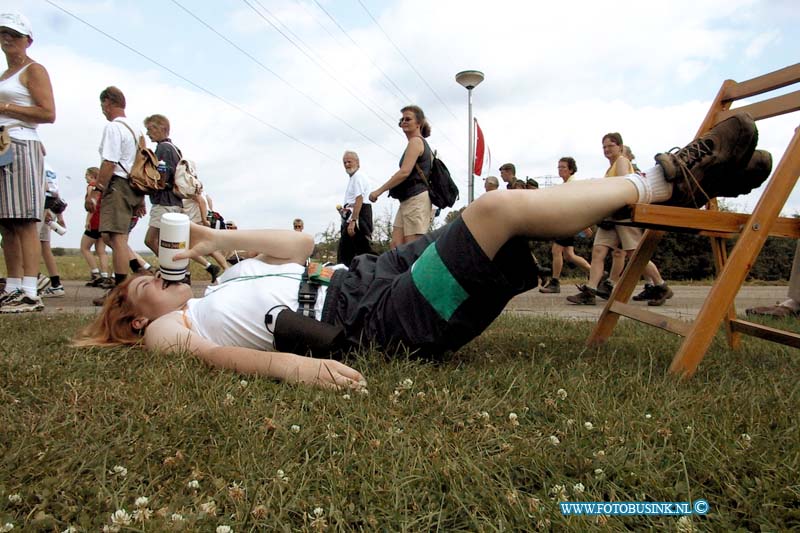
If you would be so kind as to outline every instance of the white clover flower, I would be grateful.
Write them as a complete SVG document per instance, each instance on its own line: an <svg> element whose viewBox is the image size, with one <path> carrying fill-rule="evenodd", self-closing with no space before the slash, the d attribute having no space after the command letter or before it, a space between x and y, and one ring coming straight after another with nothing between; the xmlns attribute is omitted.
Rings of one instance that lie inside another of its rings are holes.
<svg viewBox="0 0 800 533"><path fill-rule="evenodd" d="M149 498L148 497L140 496L142 497L137 497L135 500L135 506L138 507L145 507L147 506L149 502Z"/></svg>
<svg viewBox="0 0 800 533"><path fill-rule="evenodd" d="M72 526L68 526L66 529L61 532L62 533L78 533L78 529L76 527Z"/></svg>
<svg viewBox="0 0 800 533"><path fill-rule="evenodd" d="M8 501L12 504L16 505L22 502L22 498L21 494L18 493L8 494Z"/></svg>
<svg viewBox="0 0 800 533"><path fill-rule="evenodd" d="M313 515L318 518L324 515L324 509L321 507L315 507L313 511ZM407 380L405 381L409 381L411 380Z"/></svg>
<svg viewBox="0 0 800 533"><path fill-rule="evenodd" d="M603 458L605 457L605 453L604 450L600 450L593 452L593 456L596 458Z"/></svg>
<svg viewBox="0 0 800 533"><path fill-rule="evenodd" d="M288 483L289 479L289 478L282 469L278 469L276 475L277 479L282 482L284 483Z"/></svg>
<svg viewBox="0 0 800 533"><path fill-rule="evenodd" d="M592 430L594 428L593 424L589 421L588 421L584 423L584 427L588 430Z"/></svg>
<svg viewBox="0 0 800 533"><path fill-rule="evenodd" d="M579 482L579 483L574 484L573 489L574 492L580 494L584 493L585 488L583 484Z"/></svg>
<svg viewBox="0 0 800 533"><path fill-rule="evenodd" d="M751 442L752 439L750 435L746 433L742 433L740 436L741 440L747 442Z"/></svg>
<svg viewBox="0 0 800 533"><path fill-rule="evenodd" d="M365 395L369 395L369 392L367 388L366 387L362 387L358 389L357 388L358 393L367 396Z"/></svg>
<svg viewBox="0 0 800 533"><path fill-rule="evenodd" d="M299 433L300 429L301 429L299 425L293 424L290 428L291 432L295 433Z"/></svg>
<svg viewBox="0 0 800 533"><path fill-rule="evenodd" d="M423 399L426 397L426 393L422 391L419 391L416 395L418 398Z"/></svg>
<svg viewBox="0 0 800 533"><path fill-rule="evenodd" d="M143 523L148 520L152 517L153 513L150 508L141 508L137 509L132 512L132 517L134 521Z"/></svg>
<svg viewBox="0 0 800 533"><path fill-rule="evenodd" d="M645 419L651 419L652 417L652 415L648 413L646 414L645 415Z"/></svg>
<svg viewBox="0 0 800 533"><path fill-rule="evenodd" d="M178 513L173 513L170 518L171 521L174 522L182 522L184 519L183 515L182 515Z"/></svg>
<svg viewBox="0 0 800 533"><path fill-rule="evenodd" d="M546 348L546 344L542 342L541 341L538 345L538 347L542 348Z"/></svg>
<svg viewBox="0 0 800 533"><path fill-rule="evenodd" d="M226 525L221 525L216 528L216 533L232 533L232 531L233 531L231 527Z"/></svg>
<svg viewBox="0 0 800 533"><path fill-rule="evenodd" d="M14 529L14 524L10 522L6 522L0 529L0 531L4 532L8 532Z"/></svg>
<svg viewBox="0 0 800 533"><path fill-rule="evenodd" d="M187 487L191 489L198 489L200 488L200 484L198 480L197 479L193 479L187 483Z"/></svg>
<svg viewBox="0 0 800 533"><path fill-rule="evenodd" d="M244 489L241 483L237 482L233 482L228 489L228 495L232 500L236 501L240 501L244 499L246 494Z"/></svg>
<svg viewBox="0 0 800 533"><path fill-rule="evenodd" d="M230 393L227 393L225 398L223 401L223 405L228 406L232 405L235 401L235 397Z"/></svg>
<svg viewBox="0 0 800 533"><path fill-rule="evenodd" d="M408 378L405 378L398 386L404 389L408 389L412 388L413 384L412 380Z"/></svg>
<svg viewBox="0 0 800 533"><path fill-rule="evenodd" d="M566 399L568 395L566 390L562 388L561 388L557 390L557 395L561 400L565 400Z"/></svg>
<svg viewBox="0 0 800 533"><path fill-rule="evenodd" d="M211 500L200 505L200 510L201 514L208 515L216 515L217 507L215 501Z"/></svg>
<svg viewBox="0 0 800 533"><path fill-rule="evenodd" d="M110 516L110 520L113 525L122 526L126 526L131 524L131 517L125 509L118 509Z"/></svg>
<svg viewBox="0 0 800 533"><path fill-rule="evenodd" d="M693 427L690 425L689 425L685 427L685 431L687 432L691 432L693 431Z"/></svg>
<svg viewBox="0 0 800 533"><path fill-rule="evenodd" d="M350 400L351 398L350 394L343 394L342 397L345 400Z"/></svg>
<svg viewBox="0 0 800 533"><path fill-rule="evenodd" d="M604 473L603 469L599 468L598 468L594 470L594 474L597 476L600 476L604 474Z"/></svg>
<svg viewBox="0 0 800 533"><path fill-rule="evenodd" d="M117 475L121 477L126 477L128 473L128 469L124 467L119 465L115 465L112 469L111 473L115 475Z"/></svg>
<svg viewBox="0 0 800 533"><path fill-rule="evenodd" d="M549 438L549 442L554 446L556 446L560 444L560 441L558 437L554 435L551 435Z"/></svg>
<svg viewBox="0 0 800 533"><path fill-rule="evenodd" d="M510 412L508 416L508 419L513 422L514 420L515 422L518 418L518 415L514 412Z"/></svg>
<svg viewBox="0 0 800 533"><path fill-rule="evenodd" d="M244 389L245 388L249 385L249 381L243 379L239 381L239 386Z"/></svg>
<svg viewBox="0 0 800 533"><path fill-rule="evenodd" d="M487 411L482 411L479 416L481 416L479 417L485 421L487 421L490 419L490 415L489 414Z"/></svg>

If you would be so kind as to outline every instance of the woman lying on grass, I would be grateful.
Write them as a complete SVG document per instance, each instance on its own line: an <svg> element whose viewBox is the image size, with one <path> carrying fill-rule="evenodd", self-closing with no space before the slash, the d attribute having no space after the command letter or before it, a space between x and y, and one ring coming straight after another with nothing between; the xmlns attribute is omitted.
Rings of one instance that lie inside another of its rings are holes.
<svg viewBox="0 0 800 533"><path fill-rule="evenodd" d="M465 210L459 219L420 239L378 256L360 255L348 267L336 271L328 287L321 290L313 313L315 319L342 327L350 345L370 344L387 351L402 347L430 357L456 350L485 330L513 296L537 286L537 274L527 243L528 238L551 239L575 234L629 204L640 202L700 207L711 197L743 194L763 183L772 168L769 153L755 149L757 134L753 120L740 114L723 122L679 152L656 155L657 165L646 172L646 178L638 175L573 182L549 189L496 191L482 196ZM215 367L326 387L357 387L363 378L359 372L337 361L273 351L273 337L264 317L282 306L297 310L300 278L314 243L310 235L284 230L217 231L194 225L191 231L191 248L182 257L200 257L219 249L245 249L260 252L258 258L245 260L228 270L203 298L193 298L191 289L183 284L164 285L157 277L141 276L129 279L113 290L98 318L77 336L75 344L104 346L144 344L145 348L170 353L189 352Z"/></svg>

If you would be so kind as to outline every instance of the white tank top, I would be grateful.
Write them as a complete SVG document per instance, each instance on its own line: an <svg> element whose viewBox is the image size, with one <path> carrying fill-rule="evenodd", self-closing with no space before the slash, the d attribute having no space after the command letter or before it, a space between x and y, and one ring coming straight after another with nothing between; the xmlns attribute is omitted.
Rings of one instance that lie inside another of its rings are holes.
<svg viewBox="0 0 800 533"><path fill-rule="evenodd" d="M258 259L247 259L226 270L216 286L208 286L205 297L188 300L184 315L190 328L201 336L219 345L244 347L269 351L273 349L273 336L265 324L265 314L270 313L274 319L285 306L294 311L298 306L298 295L300 280L305 267L297 264L270 265ZM319 320L322 313L327 287L322 286L319 290L315 307L315 318Z"/></svg>
<svg viewBox="0 0 800 533"><path fill-rule="evenodd" d="M20 76L33 62L22 68L16 73L7 79L0 81L0 102L13 104L21 106L30 107L36 105L29 91L20 81ZM17 126L9 128L9 134L11 138L22 140L40 140L36 130L38 126L36 123L24 122L0 113L0 125L16 124Z"/></svg>

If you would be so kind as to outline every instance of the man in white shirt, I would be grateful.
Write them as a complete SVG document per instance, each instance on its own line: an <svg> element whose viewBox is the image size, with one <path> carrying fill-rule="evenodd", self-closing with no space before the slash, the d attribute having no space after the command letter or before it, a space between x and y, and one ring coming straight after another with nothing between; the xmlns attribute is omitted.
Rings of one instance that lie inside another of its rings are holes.
<svg viewBox="0 0 800 533"><path fill-rule="evenodd" d="M101 109L108 122L104 130L99 150L102 161L93 196L88 202L97 202L102 195L99 230L104 240L113 249L113 263L116 284L120 284L126 277L131 258L128 245L128 238L132 218L143 216L146 212L144 196L131 187L128 176L135 159L138 139L134 129L125 118L125 97L121 90L112 86L103 90L100 95Z"/></svg>
<svg viewBox="0 0 800 533"><path fill-rule="evenodd" d="M370 244L373 227L372 208L369 199L370 187L368 178L364 172L360 170L360 161L356 152L349 150L343 154L343 164L349 178L344 198L344 204L338 209L342 219L341 233L337 256L337 263L348 265L356 255L374 253Z"/></svg>

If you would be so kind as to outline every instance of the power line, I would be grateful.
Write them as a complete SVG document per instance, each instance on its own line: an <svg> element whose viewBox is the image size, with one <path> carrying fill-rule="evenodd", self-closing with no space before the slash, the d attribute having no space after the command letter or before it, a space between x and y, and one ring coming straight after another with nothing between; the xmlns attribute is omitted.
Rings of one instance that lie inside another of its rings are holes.
<svg viewBox="0 0 800 533"><path fill-rule="evenodd" d="M163 69L201 91L233 108L255 120L265 126L333 161L338 161L338 159L307 143L299 139L279 128L269 123L238 105L216 94L202 86L140 52L136 49L79 17L51 0L45 0L49 4L108 38L144 59Z"/></svg>
<svg viewBox="0 0 800 533"><path fill-rule="evenodd" d="M409 66L430 90L439 101L451 115L454 119L458 120L458 118L447 105L433 88L414 66L402 51L389 36L361 0L357 0L367 14L386 38L392 45L398 53L406 62Z"/></svg>
<svg viewBox="0 0 800 533"><path fill-rule="evenodd" d="M395 125L388 122L374 109L364 101L318 62L308 53L304 50L271 21L246 0L242 1L247 5L266 22L276 30L282 36L294 46L319 68L357 100L378 118L382 122L394 132L398 131ZM256 0L260 7L274 17L261 3Z"/></svg>
<svg viewBox="0 0 800 533"><path fill-rule="evenodd" d="M338 22L317 0L313 0L317 6L337 27L349 40L352 44L356 46L370 62L391 84L405 99L407 104L413 101L392 79L391 79L349 34Z"/></svg>
<svg viewBox="0 0 800 533"><path fill-rule="evenodd" d="M251 54L232 41L194 13L176 0L172 0L172 2L197 21L266 71L274 76L288 87L304 97L318 107L376 146L380 148L389 154L394 153L358 129L343 118L334 113L318 102L314 98L291 83Z"/></svg>

